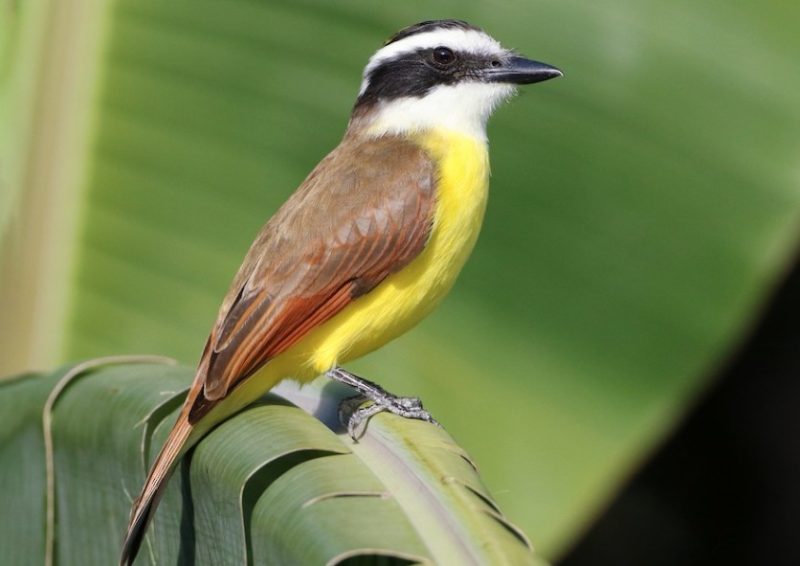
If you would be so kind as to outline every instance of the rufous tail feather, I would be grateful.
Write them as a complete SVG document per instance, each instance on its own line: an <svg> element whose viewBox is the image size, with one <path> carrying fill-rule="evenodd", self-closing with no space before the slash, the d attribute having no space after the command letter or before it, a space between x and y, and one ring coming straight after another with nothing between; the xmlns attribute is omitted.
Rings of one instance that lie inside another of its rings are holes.
<svg viewBox="0 0 800 566"><path fill-rule="evenodd" d="M158 505L168 481L180 458L188 448L187 441L195 427L189 421L189 413L195 401L202 391L202 385L196 382L189 393L177 421L169 435L150 470L145 483L139 496L134 502L127 531L123 545L120 561L120 566L130 566L133 562L143 541L145 533Z"/></svg>

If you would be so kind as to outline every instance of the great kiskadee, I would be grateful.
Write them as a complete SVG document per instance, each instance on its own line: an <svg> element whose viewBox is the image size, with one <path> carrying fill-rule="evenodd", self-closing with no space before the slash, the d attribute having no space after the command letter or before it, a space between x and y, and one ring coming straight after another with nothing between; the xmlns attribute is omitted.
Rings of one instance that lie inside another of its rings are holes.
<svg viewBox="0 0 800 566"><path fill-rule="evenodd" d="M354 411L349 421L350 434L374 413L385 410L411 418L432 420L417 399L396 397L338 366L380 347L410 329L434 309L450 289L475 244L486 207L489 171L486 131L487 118L499 104L513 94L517 85L534 83L561 76L558 68L524 58L505 48L480 29L460 20L422 21L396 33L369 60L343 141L318 165L257 235L222 303L179 417L152 467L139 497L135 500L121 558L123 566L132 563L166 483L178 459L213 426L251 402L285 378L307 381L323 373L354 386L371 405Z"/></svg>

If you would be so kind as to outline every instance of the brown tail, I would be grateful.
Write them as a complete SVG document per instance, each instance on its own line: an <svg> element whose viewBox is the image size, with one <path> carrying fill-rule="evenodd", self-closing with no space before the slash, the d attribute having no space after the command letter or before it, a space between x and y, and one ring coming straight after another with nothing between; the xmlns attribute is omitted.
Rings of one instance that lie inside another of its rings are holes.
<svg viewBox="0 0 800 566"><path fill-rule="evenodd" d="M129 524L123 545L120 562L120 566L131 566L138 552L146 531L160 500L169 479L180 457L184 453L189 436L195 427L189 420L189 413L196 399L202 390L202 385L196 382L190 391L178 419L150 470L139 497L134 501Z"/></svg>

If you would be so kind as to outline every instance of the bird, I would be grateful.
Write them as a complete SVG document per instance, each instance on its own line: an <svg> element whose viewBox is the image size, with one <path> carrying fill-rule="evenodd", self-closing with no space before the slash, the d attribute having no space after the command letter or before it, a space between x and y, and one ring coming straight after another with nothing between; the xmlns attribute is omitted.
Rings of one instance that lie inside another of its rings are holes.
<svg viewBox="0 0 800 566"><path fill-rule="evenodd" d="M342 365L377 349L412 328L439 304L452 287L476 242L486 207L490 177L486 122L494 110L521 86L563 76L559 68L529 59L505 47L480 28L458 19L423 21L397 31L368 60L346 130L338 146L325 156L257 234L222 302L177 420L149 471L139 497L134 500L120 559L121 566L132 564L170 476L180 458L214 426L251 403L285 378L306 382L322 374L356 388L359 394L344 401L349 407L348 431L354 439L371 416L384 410L409 418L436 422L416 398L393 396L378 385L346 370Z"/></svg>

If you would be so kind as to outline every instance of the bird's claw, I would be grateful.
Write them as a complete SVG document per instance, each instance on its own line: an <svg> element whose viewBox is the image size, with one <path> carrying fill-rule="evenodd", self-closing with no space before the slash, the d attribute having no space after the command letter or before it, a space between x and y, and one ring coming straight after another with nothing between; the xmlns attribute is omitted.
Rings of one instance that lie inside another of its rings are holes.
<svg viewBox="0 0 800 566"><path fill-rule="evenodd" d="M387 394L374 399L370 399L363 395L358 395L343 399L339 407L339 420L346 427L349 435L356 443L365 433L369 419L378 413L386 411L405 418L420 420L441 426L423 406L421 400L416 397L398 397ZM373 402L363 408L361 405L369 400Z"/></svg>

